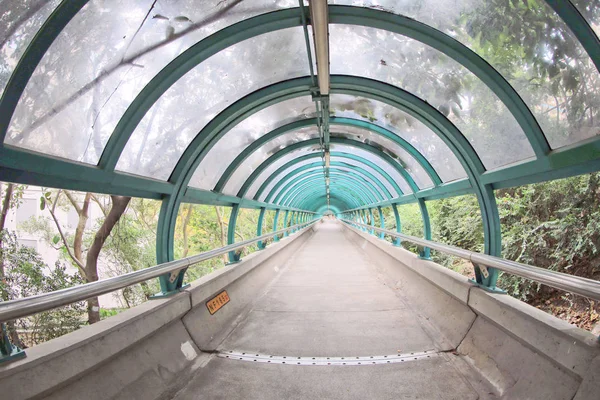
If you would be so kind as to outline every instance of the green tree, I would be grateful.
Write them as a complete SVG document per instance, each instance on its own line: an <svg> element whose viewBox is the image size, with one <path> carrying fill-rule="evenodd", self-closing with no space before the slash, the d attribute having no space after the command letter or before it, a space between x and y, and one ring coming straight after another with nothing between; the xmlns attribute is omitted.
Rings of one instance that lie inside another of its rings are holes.
<svg viewBox="0 0 600 400"><path fill-rule="evenodd" d="M2 242L0 253L3 263L3 274L0 286L3 296L3 300L12 300L66 288L82 283L81 278L76 274L69 274L64 265L57 262L54 268L49 268L34 249L19 244L16 234L5 229L0 232L0 238ZM8 325L12 343L22 348L58 337L77 329L83 324L84 303L78 302L58 309L41 313L15 321ZM22 339L17 332L17 327L26 337Z"/></svg>

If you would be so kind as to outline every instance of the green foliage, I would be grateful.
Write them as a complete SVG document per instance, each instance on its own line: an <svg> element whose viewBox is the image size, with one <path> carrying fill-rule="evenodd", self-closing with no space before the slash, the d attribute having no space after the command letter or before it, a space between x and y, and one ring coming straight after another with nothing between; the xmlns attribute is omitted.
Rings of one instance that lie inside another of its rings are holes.
<svg viewBox="0 0 600 400"><path fill-rule="evenodd" d="M100 311L99 311L101 319L105 319L116 315L123 311L123 309L117 309L113 308L109 309L104 308L100 308Z"/></svg>
<svg viewBox="0 0 600 400"><path fill-rule="evenodd" d="M71 274L66 271L65 265L57 262L54 268L49 268L43 261L40 255L32 248L19 244L16 235L4 229L0 234L2 238L2 246L0 254L4 267L4 279L0 281L0 291L10 300L31 296L43 293L62 289L83 283L78 274ZM37 344L63 335L79 328L84 323L85 305L81 301L61 308L37 314L27 318L16 321L16 325L22 333L23 340L27 345Z"/></svg>
<svg viewBox="0 0 600 400"><path fill-rule="evenodd" d="M502 229L503 257L509 259L540 267L594 279L600 279L600 194L600 172L570 178L497 191L496 194ZM483 228L477 199L472 195L427 202L431 220L433 240L479 252L483 251ZM527 302L535 302L549 295L553 290L533 282L508 274L501 274L498 285L511 295ZM459 260L434 252L434 261L464 273L465 265Z"/></svg>
<svg viewBox="0 0 600 400"><path fill-rule="evenodd" d="M600 280L600 187L600 173L586 175L498 191L496 195L502 224L503 254L505 258L553 270ZM535 283L503 273L499 284L513 295L527 301L549 290Z"/></svg>
<svg viewBox="0 0 600 400"><path fill-rule="evenodd" d="M483 252L484 237L482 221L478 202L475 195L466 195L426 202L432 228L432 240L452 245L473 251ZM435 251L431 251L433 260L460 273L472 277L472 265L464 260Z"/></svg>

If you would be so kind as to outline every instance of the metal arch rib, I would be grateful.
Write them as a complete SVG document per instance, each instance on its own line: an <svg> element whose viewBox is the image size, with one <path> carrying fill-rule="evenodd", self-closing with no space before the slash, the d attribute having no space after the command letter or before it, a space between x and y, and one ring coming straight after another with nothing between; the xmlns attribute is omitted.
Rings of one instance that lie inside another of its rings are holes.
<svg viewBox="0 0 600 400"><path fill-rule="evenodd" d="M375 170L383 176L398 193L403 194L403 192L395 181L389 175L389 174L376 164L359 156L342 152L333 151L330 156L340 157L356 161L369 166ZM299 162L307 160L311 158L320 158L319 153L312 153L294 159L283 165L265 180L257 192L254 198L259 198L269 184L284 170ZM272 193L269 193L269 196L265 197L265 201L270 201ZM408 183L404 180L408 184Z"/></svg>
<svg viewBox="0 0 600 400"><path fill-rule="evenodd" d="M305 189L319 188L321 190L325 193L326 188L322 178L320 177L313 177L299 184L299 186L293 188L292 190L280 204L287 207L290 204L295 204L293 200L297 194L302 194ZM342 183L350 187L360 200L362 204L372 202L380 196L376 196L366 188L356 181L352 179L343 177L336 175L336 182Z"/></svg>
<svg viewBox="0 0 600 400"><path fill-rule="evenodd" d="M427 173L436 186L443 183L442 182L437 172L426 157L411 144L401 137L385 128L379 126L372 123L351 118L337 117L330 117L329 122L330 126L337 125L350 126L363 129L390 140L405 150ZM213 189L215 191L221 191L239 166L256 151L276 138L290 132L304 127L316 125L318 120L315 118L302 119L304 120L295 121L275 129L259 138L242 151L227 168Z"/></svg>
<svg viewBox="0 0 600 400"><path fill-rule="evenodd" d="M409 18L373 9L347 6L329 6L330 23L362 25L389 31L404 35L431 46L455 60L473 73L491 89L507 107L521 126L538 157L542 157L550 151L547 141L532 113L511 85L493 68L479 56L467 47L449 36L429 26ZM152 79L131 104L117 125L102 155L99 166L104 169L113 170L129 138L146 113L158 99L182 76L204 60L229 46L258 35L278 30L302 25L299 8L292 8L265 14L242 21L221 30L194 45L176 58Z"/></svg>
<svg viewBox="0 0 600 400"><path fill-rule="evenodd" d="M302 199L298 199L299 204L303 204L304 206L308 207L310 200L314 198L315 200L319 198L326 197L324 193L325 193L325 186L323 186L319 189L315 189L305 194ZM339 188L332 192L331 196L337 196L348 199L354 199L355 204L359 202L352 193L344 189ZM363 202L359 204L364 204L364 200ZM323 195L319 195L320 192Z"/></svg>
<svg viewBox="0 0 600 400"><path fill-rule="evenodd" d="M249 189L255 181L270 164L292 152L299 149L315 145L319 143L319 139L310 139L305 141L296 143L281 150L270 157L254 170L239 190L237 196L244 197ZM418 187L408 172L390 156L375 148L364 143L352 140L339 138L331 138L331 143L343 144L358 148L365 150L377 156L401 174L407 181L414 192L419 191Z"/></svg>
<svg viewBox="0 0 600 400"><path fill-rule="evenodd" d="M63 29L88 0L64 0L47 20L31 42L21 58L11 76L0 101L0 142L4 141L7 129L17 104L30 78L39 62ZM600 42L587 22L569 2L546 0L575 35L597 67L600 63ZM393 18L392 24L414 23L418 34L422 27L427 30L428 40L438 43L443 53L445 49L441 39L448 39L448 36L428 26L406 18L390 15L380 11L362 8L353 14L354 19L361 18L361 13L368 13L369 18L374 19L375 28L383 28L376 20L384 16ZM302 25L299 9L287 9L255 17L257 24L267 28L263 33L275 30L272 25L273 20L284 20L287 14L298 15L297 20L289 27ZM497 83L501 85L517 108L529 111L511 86L501 76ZM330 19L339 19L339 23L349 23L338 10L344 6L329 6ZM484 74L494 81L494 76L501 75L488 64L480 61L479 66ZM478 56L465 46L457 42L452 45L460 55L467 55L471 58ZM146 87L159 87L161 78L168 79L169 72L166 67ZM235 32L244 29L242 24L249 19L225 28ZM218 32L203 41L206 48L211 43L216 41ZM141 92L132 104L141 102L144 97ZM142 115L152 106L153 102L144 106L146 110L140 110ZM255 36L260 33L245 34L242 40ZM178 57L190 57L189 49ZM536 121L530 113L524 119L531 121ZM171 80L175 81L187 71L185 71ZM197 53L204 50L194 46ZM136 112L130 112L128 116L135 116ZM106 166L109 159L100 164ZM114 152L120 154L118 147ZM114 157L114 153L106 156Z"/></svg>
<svg viewBox="0 0 600 400"><path fill-rule="evenodd" d="M302 167L286 176L282 181L288 182L273 200L273 203L278 204L284 194L295 185L301 183L305 178L317 175L322 176L323 172L322 170L312 170L305 172L303 172L310 168L321 167L322 163L317 162ZM377 191L385 198L391 199L393 196L382 183L377 180L374 176L370 176L367 171L361 171L352 165L339 162L332 162L330 170L336 173L346 173L350 176L355 177L365 177L370 179L369 183L372 181L376 186ZM349 168L351 171L343 170L337 167Z"/></svg>
<svg viewBox="0 0 600 400"><path fill-rule="evenodd" d="M332 188L334 183L338 183L346 185L357 193L361 194L362 200L366 204L371 204L378 201L376 200L384 198L377 192L375 192L371 189L363 182L354 178L348 177L342 174L337 173L332 173L330 176ZM309 187L316 187L316 185L324 184L323 180L321 176L314 176L298 184L300 186L292 188L291 192L281 200L280 204L286 206L294 204L294 197L298 194L302 194L303 190ZM324 193L327 186L323 186Z"/></svg>
<svg viewBox="0 0 600 400"><path fill-rule="evenodd" d="M331 151L331 157L341 158L347 161L351 160L363 165L371 167L377 172L384 177L384 178L400 196L403 192L394 180L382 169L377 165L361 157L346 153ZM265 198L265 202L270 202L279 187L281 187L287 181L288 177L286 176L278 181L273 187L269 193ZM278 177L283 170L281 167L271 175L267 180L270 182ZM320 158L320 155L316 154L312 154L311 157L306 157L305 160L311 158ZM299 159L295 159L285 165L288 167L292 165ZM257 192L256 196L260 197L262 193ZM298 170L305 168L301 167Z"/></svg>
<svg viewBox="0 0 600 400"><path fill-rule="evenodd" d="M281 191L274 197L273 202L277 204L284 193L297 183L306 177L318 173L322 174L324 172L315 170L307 171L312 168L322 167L322 162L316 162L301 167L282 178L278 182L277 188L282 187ZM330 169L338 172L342 170L333 167L343 167L352 169L351 175L356 174L365 176L375 183L382 193L386 195L387 198L391 198L395 197L391 193L376 177L365 170L359 168L354 165L341 162L332 162L330 164L332 168ZM274 186L271 192L272 194L276 189ZM285 183L285 186L278 185Z"/></svg>

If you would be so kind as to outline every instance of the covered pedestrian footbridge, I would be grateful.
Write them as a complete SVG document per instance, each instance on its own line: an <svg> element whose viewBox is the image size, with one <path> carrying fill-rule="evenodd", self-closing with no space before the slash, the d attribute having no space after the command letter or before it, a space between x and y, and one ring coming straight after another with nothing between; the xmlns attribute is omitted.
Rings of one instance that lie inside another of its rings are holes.
<svg viewBox="0 0 600 400"><path fill-rule="evenodd" d="M3 335L0 389L7 399L276 399L285 398L596 399L600 390L600 348L597 337L504 294L496 285L501 271L600 301L600 282L501 259L501 229L495 190L600 171L600 49L597 2L558 0L383 1L265 0L149 1L0 1L0 181L161 200L156 239L158 265L123 275L29 298L0 303L1 323L158 278L162 292L154 299L105 320L22 352ZM427 201L468 194L477 197L484 233L483 253L476 253L432 241ZM175 260L175 229L180 208L186 203L230 206L228 246ZM431 261L431 249L471 261L476 276L472 281ZM397 206L418 203L424 237L405 236ZM260 209L255 238L236 243L235 227L242 208ZM198 280L186 282L186 269L196 263L228 253L230 264ZM272 233L264 234L265 212L275 210ZM255 244L262 249L240 260L239 249ZM392 207L393 229L386 229L383 207ZM418 255L400 247L402 240L418 246Z"/></svg>

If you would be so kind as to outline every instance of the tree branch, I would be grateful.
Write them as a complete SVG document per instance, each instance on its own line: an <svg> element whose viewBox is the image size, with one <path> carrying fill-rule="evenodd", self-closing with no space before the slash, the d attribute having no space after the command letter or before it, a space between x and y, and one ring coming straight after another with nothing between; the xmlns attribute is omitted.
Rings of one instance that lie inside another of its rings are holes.
<svg viewBox="0 0 600 400"><path fill-rule="evenodd" d="M67 190L63 190L66 196L69 200L73 206L76 210L79 216L81 214L82 210L77 201L71 193ZM58 194L57 196L57 201L58 199Z"/></svg>
<svg viewBox="0 0 600 400"><path fill-rule="evenodd" d="M107 210L100 200L97 197L97 196L91 193L90 193L92 200L94 200L100 208L105 218L108 214L108 212Z"/></svg>
<svg viewBox="0 0 600 400"><path fill-rule="evenodd" d="M59 222L54 213L53 208L48 208L48 212L49 211L54 221L62 241L69 255L78 268L81 275L87 282L87 275L85 270L85 266L76 258L68 244Z"/></svg>

